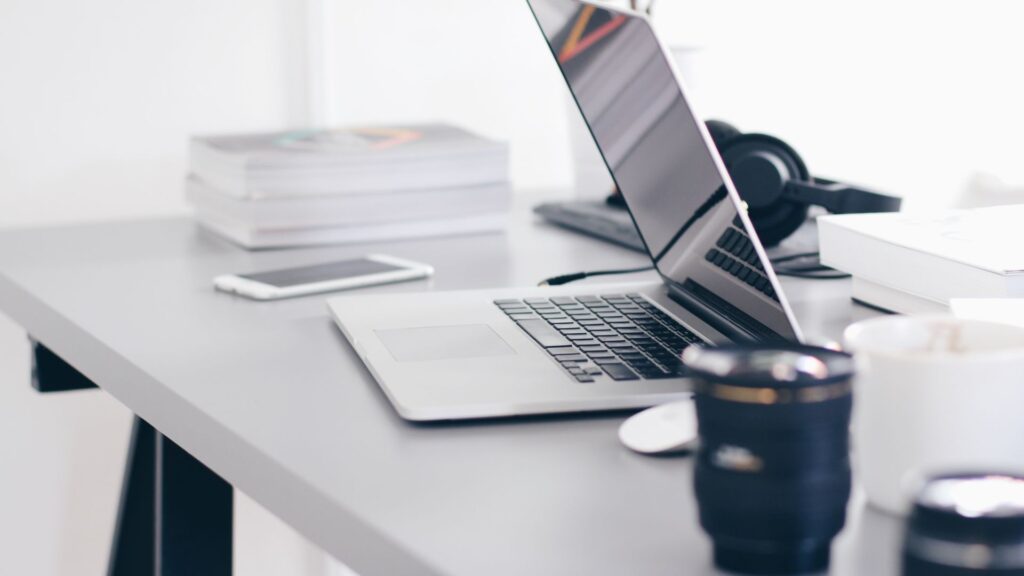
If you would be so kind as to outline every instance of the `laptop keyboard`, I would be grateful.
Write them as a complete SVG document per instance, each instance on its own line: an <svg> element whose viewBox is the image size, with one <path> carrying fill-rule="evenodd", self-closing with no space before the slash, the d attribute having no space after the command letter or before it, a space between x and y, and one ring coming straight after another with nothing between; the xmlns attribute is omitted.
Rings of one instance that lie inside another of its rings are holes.
<svg viewBox="0 0 1024 576"><path fill-rule="evenodd" d="M777 296L767 277L752 243L743 228L742 222L738 216L733 221L733 226L728 228L719 238L715 247L709 250L705 256L706 261L716 266L772 299L777 300Z"/></svg>
<svg viewBox="0 0 1024 576"><path fill-rule="evenodd" d="M638 294L514 299L500 299L493 302L563 366L578 382L592 382L604 375L616 380L656 379L678 377L681 372L680 354L688 345L703 342L699 337Z"/></svg>

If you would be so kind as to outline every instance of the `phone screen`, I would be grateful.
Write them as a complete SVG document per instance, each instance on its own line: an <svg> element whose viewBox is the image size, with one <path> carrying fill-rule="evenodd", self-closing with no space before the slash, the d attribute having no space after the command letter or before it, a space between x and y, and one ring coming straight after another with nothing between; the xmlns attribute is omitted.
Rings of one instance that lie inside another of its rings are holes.
<svg viewBox="0 0 1024 576"><path fill-rule="evenodd" d="M394 265L366 259L354 259L311 266L248 274L238 274L239 277L282 288L333 280L343 279L405 269Z"/></svg>

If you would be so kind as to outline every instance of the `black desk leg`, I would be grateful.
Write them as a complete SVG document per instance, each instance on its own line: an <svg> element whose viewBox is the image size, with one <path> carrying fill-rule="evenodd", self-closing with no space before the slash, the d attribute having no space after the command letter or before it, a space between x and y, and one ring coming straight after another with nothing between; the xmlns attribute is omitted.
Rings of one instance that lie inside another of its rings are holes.
<svg viewBox="0 0 1024 576"><path fill-rule="evenodd" d="M155 532L155 576L196 576L205 575L230 576L232 571L233 493L230 485L189 454L163 435L156 433Z"/></svg>
<svg viewBox="0 0 1024 576"><path fill-rule="evenodd" d="M107 576L230 576L232 572L233 510L233 493L230 485L185 451L136 416L133 424ZM94 383L43 345L33 340L33 386L41 392L55 392L96 387Z"/></svg>
<svg viewBox="0 0 1024 576"><path fill-rule="evenodd" d="M156 434L153 428L140 418L135 416L129 447L108 571L108 576L133 576L151 573L154 569L155 515L154 497Z"/></svg>
<svg viewBox="0 0 1024 576"><path fill-rule="evenodd" d="M32 360L31 381L34 388L41 393L59 392L92 388L97 388L94 383L42 344L30 337L32 352Z"/></svg>
<svg viewBox="0 0 1024 576"><path fill-rule="evenodd" d="M137 576L147 574L158 576L230 576L232 571L233 497L231 486L140 418L135 417L108 571L108 576Z"/></svg>

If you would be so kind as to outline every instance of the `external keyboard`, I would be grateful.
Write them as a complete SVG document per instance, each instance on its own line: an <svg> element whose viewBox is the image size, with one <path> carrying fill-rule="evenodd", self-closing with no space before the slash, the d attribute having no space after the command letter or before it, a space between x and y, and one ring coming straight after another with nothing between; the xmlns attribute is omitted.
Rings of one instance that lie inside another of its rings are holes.
<svg viewBox="0 0 1024 576"><path fill-rule="evenodd" d="M678 377L681 373L680 353L689 345L703 342L700 338L639 294L513 299L500 299L493 302L580 382L592 382L603 374L615 380L656 379Z"/></svg>
<svg viewBox="0 0 1024 576"><path fill-rule="evenodd" d="M542 203L534 208L534 212L550 222L641 252L646 252L645 247L629 213L625 208L610 205L604 200L575 200L571 201Z"/></svg>

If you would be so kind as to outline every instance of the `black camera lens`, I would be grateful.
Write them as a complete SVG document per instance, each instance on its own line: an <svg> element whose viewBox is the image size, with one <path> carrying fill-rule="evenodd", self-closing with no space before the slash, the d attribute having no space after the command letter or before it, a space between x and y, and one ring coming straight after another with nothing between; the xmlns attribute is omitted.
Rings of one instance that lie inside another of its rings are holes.
<svg viewBox="0 0 1024 576"><path fill-rule="evenodd" d="M843 528L851 484L849 453L849 425L852 406L851 381L854 363L850 355L833 350L806 346L726 346L714 348L690 347L682 357L696 381L695 395L700 441L693 477L701 525L713 541L715 565L725 570L751 574L792 574L819 571L828 566L832 539Z"/></svg>
<svg viewBox="0 0 1024 576"><path fill-rule="evenodd" d="M938 477L928 482L918 494L908 523L903 556L903 576L1024 576L1024 477L998 474L963 474Z"/></svg>

